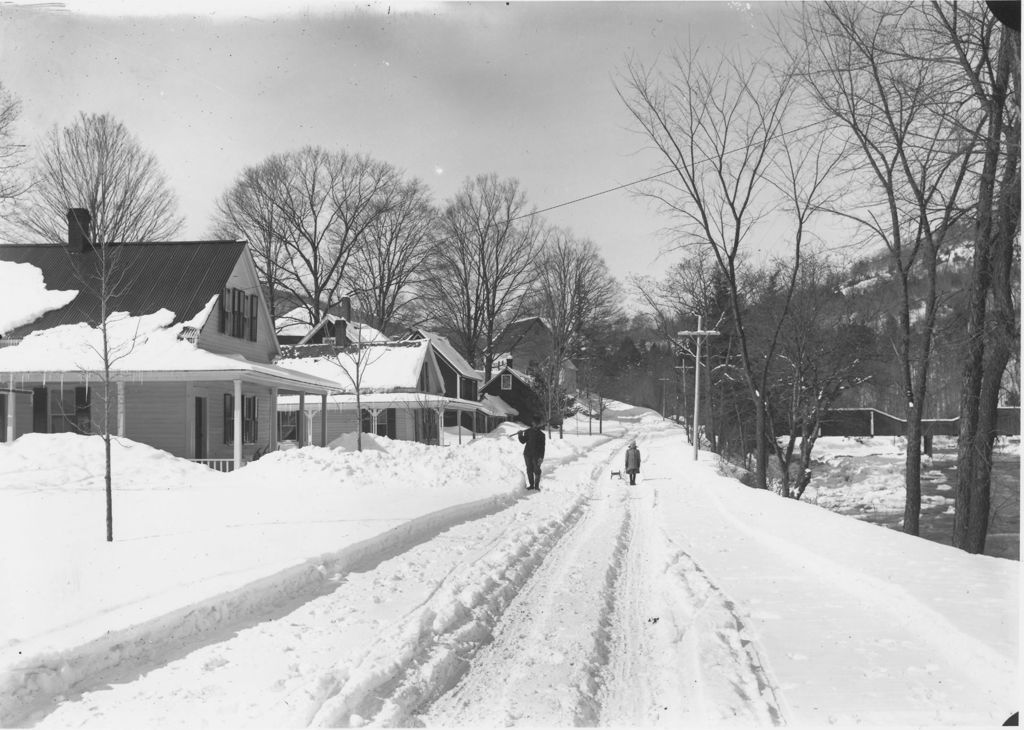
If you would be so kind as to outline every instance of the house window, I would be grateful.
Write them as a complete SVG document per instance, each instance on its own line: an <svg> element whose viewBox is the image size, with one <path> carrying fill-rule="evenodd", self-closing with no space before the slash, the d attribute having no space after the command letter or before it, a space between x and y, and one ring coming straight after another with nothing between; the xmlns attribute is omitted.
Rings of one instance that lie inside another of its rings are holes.
<svg viewBox="0 0 1024 730"><path fill-rule="evenodd" d="M63 389L56 388L48 390L48 433L62 433L67 432L83 434L91 433L90 392L88 388L82 387Z"/></svg>
<svg viewBox="0 0 1024 730"><path fill-rule="evenodd" d="M252 444L256 443L258 432L258 425L257 396L253 395L249 396L243 395L242 400L242 444ZM223 418L224 430L224 444L233 444L234 434L234 395L229 393L224 395L224 414Z"/></svg>
<svg viewBox="0 0 1024 730"><path fill-rule="evenodd" d="M386 436L393 439L397 438L396 409L391 408L380 410L377 415L376 430L373 427L372 412L367 409L363 409L362 414L361 425L363 433L374 433L381 436Z"/></svg>
<svg viewBox="0 0 1024 730"><path fill-rule="evenodd" d="M253 341L257 339L258 295L248 295L241 289L228 288L224 290L220 298L220 306L218 331L230 336Z"/></svg>
<svg viewBox="0 0 1024 730"><path fill-rule="evenodd" d="M290 441L297 442L299 439L299 415L298 411L280 411L277 415L278 439L282 441Z"/></svg>
<svg viewBox="0 0 1024 730"><path fill-rule="evenodd" d="M509 374L502 374L500 381L500 389L503 391L510 391L512 388L512 376Z"/></svg>

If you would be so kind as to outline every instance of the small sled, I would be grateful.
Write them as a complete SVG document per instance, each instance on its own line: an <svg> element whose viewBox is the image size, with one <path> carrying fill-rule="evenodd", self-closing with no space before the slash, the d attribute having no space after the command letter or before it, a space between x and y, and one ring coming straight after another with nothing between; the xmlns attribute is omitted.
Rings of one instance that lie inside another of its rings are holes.
<svg viewBox="0 0 1024 730"><path fill-rule="evenodd" d="M611 478L616 478L616 476L619 480L623 480L622 471L620 470L618 471L611 471Z"/></svg>

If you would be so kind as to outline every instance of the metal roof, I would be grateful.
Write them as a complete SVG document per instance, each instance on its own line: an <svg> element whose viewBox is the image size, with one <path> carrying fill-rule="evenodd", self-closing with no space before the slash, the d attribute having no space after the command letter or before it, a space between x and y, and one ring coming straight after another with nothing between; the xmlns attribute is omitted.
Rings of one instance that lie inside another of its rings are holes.
<svg viewBox="0 0 1024 730"><path fill-rule="evenodd" d="M175 313L177 321L185 321L195 316L214 295L220 294L246 247L246 243L238 241L192 241L175 242L111 243L112 263L116 273L108 279L114 287L108 306L108 311L125 311L132 315L144 315L165 308ZM82 322L94 324L98 322L100 309L98 257L92 249L78 253L58 244L0 244L0 260L34 265L42 271L46 288L53 290L79 290L78 296L63 308L48 312L30 324L19 327L6 334L12 338L20 338L33 331Z"/></svg>

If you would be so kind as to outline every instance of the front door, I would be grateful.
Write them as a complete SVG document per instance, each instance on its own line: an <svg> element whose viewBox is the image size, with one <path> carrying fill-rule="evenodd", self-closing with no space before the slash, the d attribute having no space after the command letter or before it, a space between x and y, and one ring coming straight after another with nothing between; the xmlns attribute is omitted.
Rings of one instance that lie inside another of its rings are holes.
<svg viewBox="0 0 1024 730"><path fill-rule="evenodd" d="M206 397L196 397L195 400L194 436L195 440L194 449L194 458L201 459L207 458L207 438Z"/></svg>

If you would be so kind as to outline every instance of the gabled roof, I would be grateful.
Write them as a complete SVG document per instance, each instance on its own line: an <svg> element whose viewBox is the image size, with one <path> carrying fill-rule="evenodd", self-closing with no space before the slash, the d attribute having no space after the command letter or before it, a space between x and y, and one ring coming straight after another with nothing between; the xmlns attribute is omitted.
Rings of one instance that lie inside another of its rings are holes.
<svg viewBox="0 0 1024 730"><path fill-rule="evenodd" d="M300 339L297 344L304 345L328 322L333 323L346 322L346 337L351 341L359 343L371 343L388 342L389 338L378 330L364 323L349 321L342 317L328 313Z"/></svg>
<svg viewBox="0 0 1024 730"><path fill-rule="evenodd" d="M495 341L492 350L497 353L511 353L519 343L535 325L550 331L550 327L542 317L534 316L515 321L507 326Z"/></svg>
<svg viewBox="0 0 1024 730"><path fill-rule="evenodd" d="M457 372L464 377L478 380L482 380L479 371L475 370L447 338L437 333L421 329L412 330L412 335L421 338L426 338L431 342L437 354Z"/></svg>
<svg viewBox="0 0 1024 730"><path fill-rule="evenodd" d="M148 315L163 308L176 314L176 321L191 320L215 295L220 294L246 247L246 243L238 241L106 243L116 251L117 289L109 301L108 311L122 311L134 316ZM46 288L52 290L78 290L79 294L67 305L45 313L33 322L18 327L6 334L13 338L23 337L30 332L68 324L97 323L100 311L100 300L95 290L98 258L92 250L72 252L66 246L55 244L0 244L0 259L17 263L29 263L42 270Z"/></svg>
<svg viewBox="0 0 1024 730"><path fill-rule="evenodd" d="M510 374L529 388L533 381L532 377L524 373L509 366L505 365L492 371L492 377L485 383L481 389L485 388L497 379L501 374Z"/></svg>

